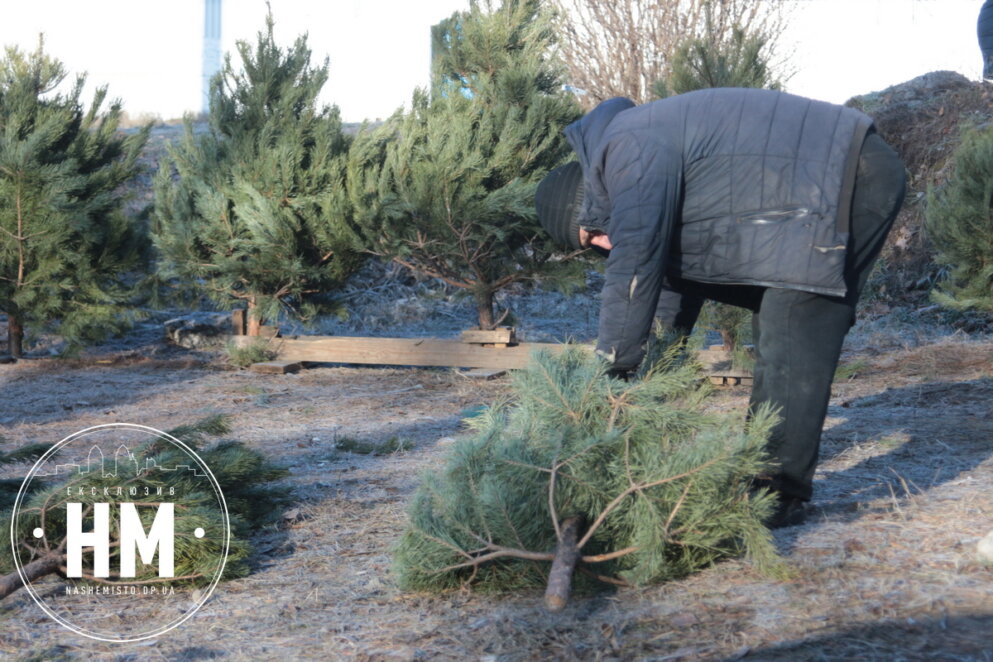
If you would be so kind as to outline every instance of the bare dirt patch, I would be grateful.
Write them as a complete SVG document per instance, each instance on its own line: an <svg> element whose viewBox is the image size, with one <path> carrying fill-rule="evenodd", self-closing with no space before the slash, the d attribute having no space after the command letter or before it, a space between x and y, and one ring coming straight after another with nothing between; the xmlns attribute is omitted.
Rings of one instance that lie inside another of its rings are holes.
<svg viewBox="0 0 993 662"><path fill-rule="evenodd" d="M400 593L390 573L390 549L404 525L406 504L421 474L442 464L452 437L462 433L461 412L506 394L508 380L474 381L447 370L316 367L294 375L262 375L225 369L191 353L153 361L104 357L69 363L45 359L0 367L3 401L0 411L0 451L35 442L53 442L88 425L126 420L165 429L219 412L231 415L232 435L288 466L296 500L279 529L259 532L253 574L222 585L191 621L155 640L127 645L99 643L74 635L46 617L23 591L0 603L0 658L96 660L420 659L531 660L730 659L993 660L993 570L975 560L975 544L993 525L993 342L957 337L925 343L867 341L865 333L853 340L832 400L809 524L775 533L779 548L795 569L794 578L778 582L759 575L743 561L726 562L675 583L580 596L560 615L545 613L539 592L497 596L463 592L435 595ZM742 409L748 390L728 389L715 394L713 407ZM384 449L383 454L360 454L343 449ZM5 476L23 475L27 467L8 467Z"/></svg>

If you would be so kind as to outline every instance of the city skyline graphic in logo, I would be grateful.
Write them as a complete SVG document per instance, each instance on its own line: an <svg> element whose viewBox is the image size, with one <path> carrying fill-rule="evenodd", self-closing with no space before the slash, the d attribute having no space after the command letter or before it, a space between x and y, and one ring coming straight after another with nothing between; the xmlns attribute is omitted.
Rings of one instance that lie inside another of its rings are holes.
<svg viewBox="0 0 993 662"><path fill-rule="evenodd" d="M73 462L55 465L54 471L40 471L34 474L37 478L56 477L74 469L79 474L84 475L91 474L95 458L99 458L100 471L99 475L104 478L118 477L121 473L120 468L122 464L131 469L131 474L138 476L147 475L154 471L166 472L183 470L192 472L197 477L205 478L206 474L198 466L182 465L176 465L172 467L159 466L154 458L145 458L145 466L142 466L138 459L126 445L121 444L113 455L113 471L107 471L107 460L100 446L95 445L90 448L86 461L82 464ZM122 456L126 460L121 462Z"/></svg>

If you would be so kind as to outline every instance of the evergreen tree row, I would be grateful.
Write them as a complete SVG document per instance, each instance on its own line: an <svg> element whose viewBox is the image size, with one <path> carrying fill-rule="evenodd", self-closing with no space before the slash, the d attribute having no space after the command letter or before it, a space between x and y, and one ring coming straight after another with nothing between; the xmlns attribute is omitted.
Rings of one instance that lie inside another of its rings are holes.
<svg viewBox="0 0 993 662"><path fill-rule="evenodd" d="M219 309L248 308L251 331L286 314L306 320L336 308L335 293L368 255L380 256L461 289L473 296L481 328L493 327L503 319L493 304L498 291L521 280L565 285L576 281L584 265L558 256L535 220L532 192L544 174L572 156L561 129L580 115L573 93L566 91L563 64L556 59L555 25L542 0L471 0L469 7L435 27L432 85L413 93L409 109L397 111L382 127L366 128L353 138L344 133L338 108L317 102L330 71L327 59L314 66L305 35L284 49L277 44L271 15L255 43L242 42L212 84L208 127L201 131L188 119L183 139L171 146L154 181L155 202L149 227L125 215L126 184L141 172L137 158L149 135L149 126L126 135L120 131L121 106L100 87L88 105L82 100L83 76L68 85L66 67L39 48L30 54L9 48L0 64L0 312L7 314L10 353L21 355L26 328L53 328L73 346L125 326L150 290L210 299ZM762 56L763 39L737 31L722 43L709 36L691 38L676 55L672 77L658 85L660 95L715 85L776 85ZM990 258L968 240L962 251L942 250L953 271L963 260L975 266L977 292L961 293L966 306L982 299ZM935 217L965 216L951 210L952 196L932 199ZM977 219L990 206L977 184ZM142 279L154 255L156 279ZM934 221L934 232L958 241ZM159 285L139 294L135 284Z"/></svg>
<svg viewBox="0 0 993 662"><path fill-rule="evenodd" d="M533 192L543 175L570 156L561 128L579 116L578 106L563 89L562 68L552 57L553 38L550 17L538 0L506 0L498 6L484 0L436 25L434 71L431 88L415 90L409 110L400 110L381 127L365 130L355 140L344 133L338 108L317 101L329 74L329 62L313 65L306 35L284 48L277 43L271 14L255 43L241 42L212 82L207 129L200 129L187 117L183 138L170 146L154 180L155 200L149 227L124 216L125 184L140 173L137 158L149 135L149 126L126 137L119 131L120 101L102 110L107 91L101 88L87 109L81 101L82 76L68 92L55 91L67 76L65 67L39 49L30 55L9 48L0 72L0 309L8 315L11 354L21 355L24 326L56 328L72 345L119 328L140 303L134 283L190 301L206 297L220 309L248 308L250 333L285 314L305 320L336 309L334 294L368 254L388 259L461 288L474 297L481 327L490 328L501 321L494 311L494 294L512 283L528 280L567 282L580 269L556 257L534 215ZM142 246L154 245L155 277L142 279Z"/></svg>

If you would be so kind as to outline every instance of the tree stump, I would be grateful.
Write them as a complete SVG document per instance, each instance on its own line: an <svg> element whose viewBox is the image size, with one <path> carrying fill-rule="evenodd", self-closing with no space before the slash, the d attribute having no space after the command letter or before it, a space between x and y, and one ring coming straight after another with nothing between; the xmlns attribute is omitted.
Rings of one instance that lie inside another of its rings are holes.
<svg viewBox="0 0 993 662"><path fill-rule="evenodd" d="M561 532L561 537L558 543L550 572L544 600L547 610L554 612L561 611L566 605L571 594L571 587L572 577L577 563L580 557L580 550L577 545L579 531L583 524L583 517L569 517L562 523Z"/></svg>

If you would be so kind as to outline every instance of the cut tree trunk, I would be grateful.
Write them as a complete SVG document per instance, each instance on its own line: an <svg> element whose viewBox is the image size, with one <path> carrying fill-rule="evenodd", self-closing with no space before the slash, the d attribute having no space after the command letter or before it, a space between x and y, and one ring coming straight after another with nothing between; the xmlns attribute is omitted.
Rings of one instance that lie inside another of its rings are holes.
<svg viewBox="0 0 993 662"><path fill-rule="evenodd" d="M22 567L23 576L30 582L57 571L65 561L64 555L59 553L52 553L33 561ZM14 572L0 578L0 600L19 589L24 585L21 574Z"/></svg>
<svg viewBox="0 0 993 662"><path fill-rule="evenodd" d="M736 345L734 334L730 331L722 329L719 331L722 341L723 349L729 353L734 351Z"/></svg>
<svg viewBox="0 0 993 662"><path fill-rule="evenodd" d="M23 345L24 329L19 319L12 314L8 314L8 346L10 355L15 358L21 358L23 354Z"/></svg>
<svg viewBox="0 0 993 662"><path fill-rule="evenodd" d="M479 328L483 330L492 330L496 325L494 315L494 297L493 292L487 291L483 292L477 292L474 294L476 303L479 323Z"/></svg>
<svg viewBox="0 0 993 662"><path fill-rule="evenodd" d="M262 324L260 319L256 313L256 305L254 300L249 300L246 315L246 335L251 336L259 336L261 332L261 328Z"/></svg>
<svg viewBox="0 0 993 662"><path fill-rule="evenodd" d="M561 538L558 543L549 576L548 583L545 594L545 606L550 611L557 612L562 610L568 602L571 592L572 577L577 563L580 557L580 550L577 545L580 529L583 525L583 517L571 517L563 521L561 529Z"/></svg>

